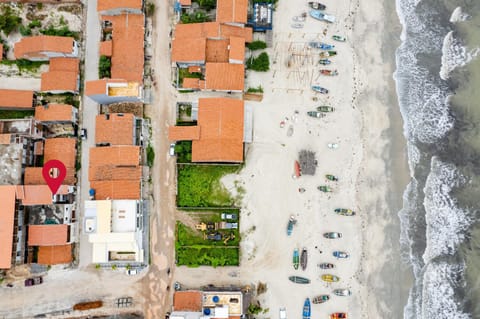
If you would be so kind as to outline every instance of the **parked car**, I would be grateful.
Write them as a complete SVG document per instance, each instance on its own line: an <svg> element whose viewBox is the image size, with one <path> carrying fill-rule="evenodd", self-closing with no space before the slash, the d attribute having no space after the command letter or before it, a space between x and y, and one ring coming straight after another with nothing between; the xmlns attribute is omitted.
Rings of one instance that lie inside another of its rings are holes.
<svg viewBox="0 0 480 319"><path fill-rule="evenodd" d="M237 214L233 213L229 213L225 212L221 214L221 219L224 220L237 220Z"/></svg>
<svg viewBox="0 0 480 319"><path fill-rule="evenodd" d="M328 232L323 234L324 237L330 239L335 239L342 238L342 233L336 232Z"/></svg>
<svg viewBox="0 0 480 319"><path fill-rule="evenodd" d="M127 269L126 271L127 275L136 275L138 274L138 270L134 268L132 269Z"/></svg>
<svg viewBox="0 0 480 319"><path fill-rule="evenodd" d="M285 307L281 307L279 311L279 318L282 319L287 319L287 318L286 308Z"/></svg>
<svg viewBox="0 0 480 319"><path fill-rule="evenodd" d="M87 131L84 127L82 130L81 128L80 136L82 140L86 140L87 138Z"/></svg>
<svg viewBox="0 0 480 319"><path fill-rule="evenodd" d="M220 233L216 232L217 233L211 233L207 235L207 239L209 240L218 241L222 240L222 235Z"/></svg>
<svg viewBox="0 0 480 319"><path fill-rule="evenodd" d="M25 280L25 286L31 286L38 285L43 283L43 278L41 277L33 277Z"/></svg>
<svg viewBox="0 0 480 319"><path fill-rule="evenodd" d="M174 156L175 154L175 143L171 143L169 149L169 154L170 156Z"/></svg>

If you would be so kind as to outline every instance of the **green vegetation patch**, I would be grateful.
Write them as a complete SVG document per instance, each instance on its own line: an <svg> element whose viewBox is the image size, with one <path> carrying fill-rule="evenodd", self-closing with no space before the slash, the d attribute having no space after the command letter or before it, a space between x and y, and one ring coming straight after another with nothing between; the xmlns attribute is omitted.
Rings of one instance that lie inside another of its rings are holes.
<svg viewBox="0 0 480 319"><path fill-rule="evenodd" d="M194 72L195 73L190 73L188 70L188 68L179 68L178 71L179 85L182 86L183 84L183 79L186 78L197 78L201 79L203 74Z"/></svg>
<svg viewBox="0 0 480 319"><path fill-rule="evenodd" d="M16 30L21 25L22 21L21 17L18 16L10 6L6 5L5 5L1 7L0 22L0 31L3 31L4 35L8 37L10 33Z"/></svg>
<svg viewBox="0 0 480 319"><path fill-rule="evenodd" d="M147 149L146 147L147 157L147 165L150 167L152 167L154 163L155 155L153 147L150 145L152 144L148 144Z"/></svg>
<svg viewBox="0 0 480 319"><path fill-rule="evenodd" d="M266 52L262 52L257 58L252 57L247 60L247 68L252 70L261 72L265 72L269 70L269 57L267 53Z"/></svg>
<svg viewBox="0 0 480 319"><path fill-rule="evenodd" d="M105 78L110 78L111 76L111 59L108 57L104 55L101 55L99 60L99 64L98 68L99 76L100 79Z"/></svg>
<svg viewBox="0 0 480 319"><path fill-rule="evenodd" d="M20 119L34 116L34 111L32 110L25 111L9 110L0 110L0 119Z"/></svg>
<svg viewBox="0 0 480 319"><path fill-rule="evenodd" d="M256 50L265 49L267 46L266 42L258 40L252 42L247 44L247 48L253 51Z"/></svg>
<svg viewBox="0 0 480 319"><path fill-rule="evenodd" d="M247 93L263 93L264 91L262 86L261 85L255 88L256 87L249 87L247 91Z"/></svg>
<svg viewBox="0 0 480 319"><path fill-rule="evenodd" d="M212 20L206 15L206 13L200 11L195 13L190 14L184 13L182 14L180 19L182 23L186 24L191 23L199 23L208 22Z"/></svg>
<svg viewBox="0 0 480 319"><path fill-rule="evenodd" d="M226 207L233 206L234 201L227 190L220 184L220 178L225 175L235 173L239 170L240 166L236 165L226 166L228 165L178 165L178 188L177 205L180 207Z"/></svg>
<svg viewBox="0 0 480 319"><path fill-rule="evenodd" d="M176 143L175 148L175 153L177 157L177 163L190 163L192 155L191 156L192 142L190 141L180 141Z"/></svg>
<svg viewBox="0 0 480 319"><path fill-rule="evenodd" d="M44 35L55 36L57 36L72 37L78 40L79 38L79 33L77 32L72 31L67 27L69 26L64 25L58 28L55 28L55 27L51 25L47 28L39 31Z"/></svg>

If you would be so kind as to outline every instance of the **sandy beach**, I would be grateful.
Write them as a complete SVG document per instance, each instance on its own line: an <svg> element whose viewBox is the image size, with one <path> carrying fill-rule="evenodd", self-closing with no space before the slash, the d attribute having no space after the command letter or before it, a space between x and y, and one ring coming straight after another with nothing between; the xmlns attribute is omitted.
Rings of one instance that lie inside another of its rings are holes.
<svg viewBox="0 0 480 319"><path fill-rule="evenodd" d="M242 184L246 191L242 203L242 220L241 266L237 268L176 268L175 278L187 287L196 287L205 283L224 284L267 283L268 291L258 297L263 306L270 309L265 318L277 317L279 307L286 307L289 318L300 318L304 298L320 294L330 294L332 299L325 304L312 306L312 316L323 319L333 312L347 312L353 318L401 318L407 295L408 280L400 263L398 244L399 228L396 215L401 206L401 198L407 176L400 116L396 102L393 81L395 40L385 40L400 34L393 23L386 29L385 9L379 0L362 1L326 2L327 12L336 16L338 22L327 24L308 17L302 29L292 29L293 17L309 10L306 2L279 1L275 14L273 44L268 51L272 69L264 74L248 71L246 87L262 86L265 93L263 102L250 102L254 111L254 142L247 147L246 165L239 175L225 177L223 181L228 190L235 192L234 182ZM331 58L333 64L325 68L338 70L338 77L319 75L318 50L308 48L308 41L319 41L335 44L338 56ZM292 178L295 162L301 149L315 151L318 164L315 175ZM292 251L305 247L309 251L309 262L306 271L294 270L292 266ZM332 105L336 111L321 119L308 117L306 113L320 105ZM296 285L287 280L290 275L304 276L312 280L311 285ZM350 208L358 212L356 217L337 216L332 210L339 207ZM289 215L294 215L298 221L290 238L285 234ZM353 293L350 297L332 296L332 289L349 287ZM320 275L330 273L340 276L340 282L331 284L321 281ZM310 88L313 83L330 89L328 95L315 94ZM331 255L334 250L347 251L352 257L338 261ZM322 233L336 230L344 235L341 239L324 239ZM320 270L316 265L321 262L331 262L337 266L333 271ZM347 36L347 43L333 42L331 37L334 33ZM326 184L332 187L333 193L323 193L317 190L317 186ZM340 180L336 183L326 181L325 174L337 175ZM396 14L390 3L388 20ZM338 149L328 149L328 143L338 143ZM286 121L285 127L279 127L282 120ZM300 194L299 187L307 190ZM383 37L379 30L385 30Z"/></svg>

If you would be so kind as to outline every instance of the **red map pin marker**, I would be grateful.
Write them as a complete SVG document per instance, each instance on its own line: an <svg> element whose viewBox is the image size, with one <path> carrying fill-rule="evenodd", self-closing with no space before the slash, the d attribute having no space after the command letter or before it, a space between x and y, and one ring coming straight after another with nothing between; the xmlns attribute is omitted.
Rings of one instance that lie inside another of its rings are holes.
<svg viewBox="0 0 480 319"><path fill-rule="evenodd" d="M64 180L66 176L66 167L61 161L57 160L51 160L44 164L42 171L42 174L47 184L51 190L53 195L55 195Z"/></svg>

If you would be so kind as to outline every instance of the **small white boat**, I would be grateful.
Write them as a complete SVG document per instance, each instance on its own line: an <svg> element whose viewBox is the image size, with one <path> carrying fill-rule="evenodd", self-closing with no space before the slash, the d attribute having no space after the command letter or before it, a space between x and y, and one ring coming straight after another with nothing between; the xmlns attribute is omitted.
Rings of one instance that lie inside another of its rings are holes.
<svg viewBox="0 0 480 319"><path fill-rule="evenodd" d="M331 149L336 149L340 146L336 143L328 143L328 147Z"/></svg>
<svg viewBox="0 0 480 319"><path fill-rule="evenodd" d="M296 29L300 29L304 27L304 24L302 23L295 23L291 24L291 27Z"/></svg>
<svg viewBox="0 0 480 319"><path fill-rule="evenodd" d="M315 10L311 10L310 12L310 16L316 19L321 21L325 21L330 23L334 23L336 19L335 16L328 14Z"/></svg>

